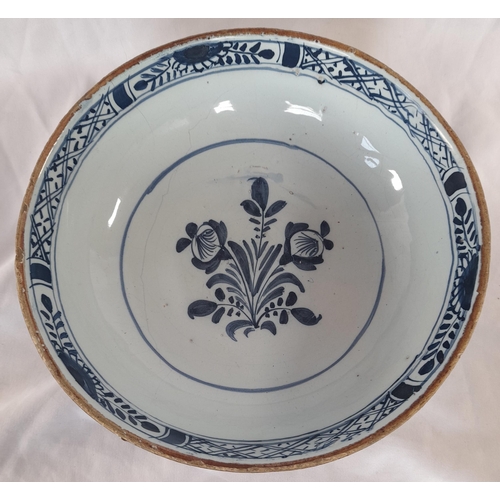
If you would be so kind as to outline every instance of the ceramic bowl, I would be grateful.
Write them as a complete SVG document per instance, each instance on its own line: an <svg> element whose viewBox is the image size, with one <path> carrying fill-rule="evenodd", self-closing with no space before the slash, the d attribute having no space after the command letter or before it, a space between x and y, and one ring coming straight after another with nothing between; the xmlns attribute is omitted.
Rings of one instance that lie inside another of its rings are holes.
<svg viewBox="0 0 500 500"><path fill-rule="evenodd" d="M57 381L86 412L123 438L150 451L189 464L228 470L271 471L315 465L344 456L373 442L401 424L430 398L463 351L478 316L486 284L489 254L488 216L478 178L463 146L436 110L412 87L384 65L348 46L302 34L264 30L241 30L202 35L160 47L125 64L90 90L63 120L47 144L33 174L20 216L16 267L22 308L35 344Z"/></svg>

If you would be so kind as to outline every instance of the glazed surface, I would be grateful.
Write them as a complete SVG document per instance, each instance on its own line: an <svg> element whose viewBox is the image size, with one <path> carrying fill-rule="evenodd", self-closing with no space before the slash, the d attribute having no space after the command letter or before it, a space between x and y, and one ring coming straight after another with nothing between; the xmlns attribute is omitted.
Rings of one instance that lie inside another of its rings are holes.
<svg viewBox="0 0 500 500"><path fill-rule="evenodd" d="M117 424L182 452L230 462L234 460L262 463L309 457L343 448L347 442L361 440L388 423L410 406L418 392L436 378L465 327L477 284L481 239L476 203L464 162L448 136L410 91L401 92L386 73L355 57L311 42L249 36L202 43L157 55L132 68L82 106L70 124L71 135L62 137L51 154L52 168L34 188L40 195L30 209L45 222L28 228L32 296L59 366L77 380L76 389ZM252 226L275 201L283 203L265 237L284 266L279 273L295 276L269 290L283 291L268 302L287 313L287 320L261 321L247 302L247 325L230 329L229 304L219 306L233 291L205 283L233 259L242 298L252 299L261 242L252 237ZM238 248L256 260L245 291L245 271ZM229 254L200 253L199 241L215 245ZM302 307L281 307L291 292L298 294ZM300 235L312 248L308 257L300 245ZM193 240L180 251L176 246L183 238ZM205 309L188 308L201 300ZM221 222L229 236L221 238ZM209 236L200 240L203 227Z"/></svg>

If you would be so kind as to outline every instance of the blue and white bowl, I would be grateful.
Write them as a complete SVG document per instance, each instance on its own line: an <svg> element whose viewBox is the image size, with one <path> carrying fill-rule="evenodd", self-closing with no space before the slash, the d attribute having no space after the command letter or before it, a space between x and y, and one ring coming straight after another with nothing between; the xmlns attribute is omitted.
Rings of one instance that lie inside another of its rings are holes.
<svg viewBox="0 0 500 500"><path fill-rule="evenodd" d="M489 229L486 207L477 175L461 143L434 108L419 93L387 67L347 46L303 34L263 30L239 30L202 35L161 47L131 61L99 83L69 112L53 135L35 168L19 221L16 264L21 305L34 342L55 378L84 410L121 437L151 451L188 464L228 470L269 471L311 466L339 458L370 444L401 424L429 399L464 350L480 310L486 286L489 257Z"/></svg>

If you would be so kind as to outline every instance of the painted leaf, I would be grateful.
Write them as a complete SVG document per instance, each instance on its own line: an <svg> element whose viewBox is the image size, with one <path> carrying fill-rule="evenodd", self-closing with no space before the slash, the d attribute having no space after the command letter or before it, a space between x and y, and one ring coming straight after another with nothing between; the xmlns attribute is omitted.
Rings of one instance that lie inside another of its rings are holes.
<svg viewBox="0 0 500 500"><path fill-rule="evenodd" d="M217 288L215 292L215 294L216 298L220 301L223 301L225 298L225 294L222 288Z"/></svg>
<svg viewBox="0 0 500 500"><path fill-rule="evenodd" d="M189 305L188 310L188 315L192 320L196 317L200 317L207 316L213 313L217 309L218 305L214 302L209 301L205 300L197 300Z"/></svg>
<svg viewBox="0 0 500 500"><path fill-rule="evenodd" d="M191 240L187 238L180 238L177 242L176 246L176 250L179 254L181 252L191 244Z"/></svg>
<svg viewBox="0 0 500 500"><path fill-rule="evenodd" d="M320 229L321 236L324 238L326 236L330 233L330 228L329 224L325 221L324 220L321 224Z"/></svg>
<svg viewBox="0 0 500 500"><path fill-rule="evenodd" d="M304 271L313 271L317 269L315 265L312 263L304 259L296 259L298 258L294 259L294 264L300 269ZM321 262L323 262L322 259Z"/></svg>
<svg viewBox="0 0 500 500"><path fill-rule="evenodd" d="M148 84L148 82L144 80L141 80L134 84L134 89L138 91L141 91L147 88ZM151 75L146 75L149 76Z"/></svg>
<svg viewBox="0 0 500 500"><path fill-rule="evenodd" d="M275 279L271 281L263 293L265 294L277 286L286 283L290 283L296 285L300 290L303 294L306 291L300 280L296 276L291 273L283 273L278 275Z"/></svg>
<svg viewBox="0 0 500 500"><path fill-rule="evenodd" d="M259 266L259 270L260 270L264 267L267 262L267 260L270 256L275 248L273 244L268 250L266 254L262 260ZM263 246L260 252L259 258L263 253L267 243L269 243L266 241Z"/></svg>
<svg viewBox="0 0 500 500"><path fill-rule="evenodd" d="M265 321L261 326L261 330L266 329L270 331L273 335L276 335L277 332L275 324L271 321Z"/></svg>
<svg viewBox="0 0 500 500"><path fill-rule="evenodd" d="M216 311L212 317L212 321L214 324L218 324L220 321L223 315L224 315L225 310L224 306Z"/></svg>
<svg viewBox="0 0 500 500"><path fill-rule="evenodd" d="M310 309L304 308L295 308L291 310L291 313L297 321L307 326L312 326L317 324L321 320L322 316L320 315L316 316Z"/></svg>
<svg viewBox="0 0 500 500"><path fill-rule="evenodd" d="M205 262L200 261L200 260L195 257L191 258L191 263L198 269L205 271L206 274L210 274L214 272L218 268L220 264L220 260L216 258L212 259L211 261Z"/></svg>
<svg viewBox="0 0 500 500"><path fill-rule="evenodd" d="M250 269L248 260L246 254L244 250L240 245L233 241L229 241L228 244L235 256L241 270L244 278L248 285L251 291L252 283L252 279L250 273Z"/></svg>
<svg viewBox="0 0 500 500"><path fill-rule="evenodd" d="M430 372L433 368L435 363L434 359L431 359L421 367L418 373L421 375L424 375Z"/></svg>
<svg viewBox="0 0 500 500"><path fill-rule="evenodd" d="M267 241L265 241L260 250L259 253L258 257L260 258L264 252L269 242Z"/></svg>
<svg viewBox="0 0 500 500"><path fill-rule="evenodd" d="M280 316L279 320L280 324L287 324L288 322L288 313L286 310L282 310L280 314Z"/></svg>
<svg viewBox="0 0 500 500"><path fill-rule="evenodd" d="M246 306L245 296L241 290L233 288L234 287L228 287L227 290L229 293L233 293L239 297ZM234 298L232 297L229 298L230 303L232 303L234 302Z"/></svg>
<svg viewBox="0 0 500 500"><path fill-rule="evenodd" d="M145 429L149 431L160 433L160 429L157 426L152 423L148 421L141 421L141 426Z"/></svg>
<svg viewBox="0 0 500 500"><path fill-rule="evenodd" d="M255 332L254 328L250 327L248 328L246 328L243 333L244 333L244 335L248 338L249 333L253 332L254 330Z"/></svg>
<svg viewBox="0 0 500 500"><path fill-rule="evenodd" d="M260 49L261 43L262 42L258 42L248 50L250 50L250 52L255 53Z"/></svg>
<svg viewBox="0 0 500 500"><path fill-rule="evenodd" d="M467 209L466 203L465 202L462 198L458 198L455 207L455 211L458 215L462 216L466 213Z"/></svg>
<svg viewBox="0 0 500 500"><path fill-rule="evenodd" d="M237 320L229 323L226 327L226 332L229 337L234 341L236 341L235 334L237 330L242 328L247 327L253 326L251 321L245 320Z"/></svg>
<svg viewBox="0 0 500 500"><path fill-rule="evenodd" d="M334 246L334 245L333 241L329 240L330 239L325 239L323 242L324 246L327 250L331 250Z"/></svg>
<svg viewBox="0 0 500 500"><path fill-rule="evenodd" d="M41 301L44 307L51 313L52 313L53 309L52 303L50 298L44 294L42 294L41 297Z"/></svg>
<svg viewBox="0 0 500 500"><path fill-rule="evenodd" d="M117 408L116 407L115 411L118 416L123 420L127 419L126 418L125 414L120 410Z"/></svg>
<svg viewBox="0 0 500 500"><path fill-rule="evenodd" d="M279 262L281 266L285 266L294 260L293 259L293 258L289 251L289 247L288 250L287 252L285 249L285 251L281 257ZM288 241L287 244L288 248L290 245Z"/></svg>
<svg viewBox="0 0 500 500"><path fill-rule="evenodd" d="M193 223L188 223L185 229L186 231L186 232L190 238L194 238L195 234L196 235L198 228L197 224Z"/></svg>
<svg viewBox="0 0 500 500"><path fill-rule="evenodd" d="M261 216L261 212L259 208L254 201L250 200L245 200L240 204L248 214L253 216L255 217L259 217ZM259 223L259 221L256 222Z"/></svg>
<svg viewBox="0 0 500 500"><path fill-rule="evenodd" d="M297 301L297 296L293 291L291 292L290 292L286 300L286 303L285 303L287 307L294 305Z"/></svg>
<svg viewBox="0 0 500 500"><path fill-rule="evenodd" d="M254 201L259 205L262 210L265 210L268 201L269 193L269 187L267 182L264 178L258 177L260 178L256 178L252 184L251 191L251 196Z"/></svg>
<svg viewBox="0 0 500 500"><path fill-rule="evenodd" d="M240 283L241 283L240 276L235 273L233 269L226 268L225 271L232 276Z"/></svg>
<svg viewBox="0 0 500 500"><path fill-rule="evenodd" d="M244 240L243 239L243 244L250 260L251 267L253 270L254 266L254 263L252 251L250 248L250 247L246 241Z"/></svg>
<svg viewBox="0 0 500 500"><path fill-rule="evenodd" d="M240 288L239 284L236 280L229 276L225 274L221 273L213 275L207 282L206 285L208 288L212 288L213 285L222 283L230 285L238 289Z"/></svg>
<svg viewBox="0 0 500 500"><path fill-rule="evenodd" d="M261 262L267 262L262 269L257 280L254 290L254 296L258 293L266 278L269 272L277 257L281 251L282 245L277 245L271 252L272 246L269 251L269 256L266 261L265 259Z"/></svg>
<svg viewBox="0 0 500 500"><path fill-rule="evenodd" d="M308 230L309 226L309 225L305 223L299 223L295 224L291 222L289 222L286 227L285 230L285 238L288 239L294 234L300 231Z"/></svg>
<svg viewBox="0 0 500 500"><path fill-rule="evenodd" d="M258 56L268 60L273 58L274 57L274 53L272 50L267 49L260 51L258 54Z"/></svg>
<svg viewBox="0 0 500 500"><path fill-rule="evenodd" d="M261 302L258 308L257 312L261 310L266 304L276 298L280 297L284 292L284 287L278 287L273 290L267 295L264 298Z"/></svg>

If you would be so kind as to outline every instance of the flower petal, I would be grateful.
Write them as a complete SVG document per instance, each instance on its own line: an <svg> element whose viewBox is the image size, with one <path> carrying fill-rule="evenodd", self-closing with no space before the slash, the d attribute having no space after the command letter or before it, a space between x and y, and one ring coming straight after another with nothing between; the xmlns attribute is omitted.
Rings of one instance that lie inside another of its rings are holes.
<svg viewBox="0 0 500 500"><path fill-rule="evenodd" d="M301 231L307 230L309 227L309 225L305 223L297 223L295 224L291 222L289 223L288 223L285 229L285 237L288 239L298 232Z"/></svg>
<svg viewBox="0 0 500 500"><path fill-rule="evenodd" d="M307 261L303 261L298 259L294 259L294 264L300 269L306 271L311 271L316 270L316 266L311 263Z"/></svg>
<svg viewBox="0 0 500 500"><path fill-rule="evenodd" d="M293 261L292 257L289 252L288 253L284 253L280 259L279 264L282 266L286 265L291 262Z"/></svg>

